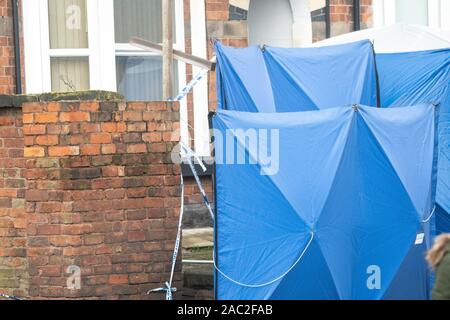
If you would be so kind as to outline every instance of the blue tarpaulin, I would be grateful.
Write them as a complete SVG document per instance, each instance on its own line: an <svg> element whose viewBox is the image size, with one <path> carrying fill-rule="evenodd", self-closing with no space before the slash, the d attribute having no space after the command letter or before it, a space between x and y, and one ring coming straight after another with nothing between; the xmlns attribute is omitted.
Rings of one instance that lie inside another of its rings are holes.
<svg viewBox="0 0 450 320"><path fill-rule="evenodd" d="M346 111L349 105L360 103L375 106L381 97L381 107L399 107L409 105L439 103L439 130L434 131L439 142L439 152L434 152L434 162L439 157L439 170L436 195L432 192L433 188L420 182L423 167L414 167L413 162L419 159L421 155L414 152L422 140L421 133L412 121L409 126L398 126L404 119L410 119L406 113L421 107L389 109L401 109L400 113L386 111L383 125L363 125L369 135L378 126L378 134L373 136L383 149L387 147L399 150L385 152L406 190L414 195L409 194L411 201L426 192L420 188L429 187L431 203L436 197L438 203L425 223L421 223L417 232L424 232L424 241L408 248L382 293L372 295L355 291L343 293L331 271L324 272L311 278L323 287L320 292L308 289L311 294L296 291L286 282L293 282L300 286L305 285L305 280L299 278L299 274L312 268L306 261L303 266L291 265L292 269L278 281L264 286L253 288L238 285L226 277L227 273L216 273L217 298L346 298L423 299L428 297L431 277L423 256L435 233L450 232L450 216L448 212L450 205L450 126L449 122L450 90L449 50L439 50L409 53L377 55L375 63L370 42L362 41L351 44L307 49L288 49L251 47L242 49L229 48L216 43L218 63L217 81L218 109L263 113L245 115L248 119L272 123L268 120L298 118L296 111L319 110L339 105ZM307 210L303 208L302 215L311 210L318 210L317 202L328 200L332 197L312 188L310 181L302 179L301 185L285 185L285 179L299 179L303 177L299 172L291 167L286 172L280 161L280 167L285 177L266 180L268 184L280 189L282 202L266 194L264 205L271 212L297 210L302 194L308 194L313 202ZM221 247L220 239L230 246L233 233L229 239L221 230L220 215L226 220L226 215L220 209L222 200L234 210L242 210L241 215L260 207L254 201L230 202L230 198L220 198L220 193L230 184L232 190L240 190L244 185L253 191L261 188L265 192L271 190L262 182L256 182L257 177L241 171L238 176L247 178L247 183L225 179L224 185L217 184L218 224L217 257L222 268L234 267L237 263L223 258L232 253L230 247ZM321 248L304 234L299 243L304 244L303 238L309 239L301 260L321 262L330 267L330 263L324 253L310 252L310 248ZM336 145L323 143L324 148L330 156L325 163L320 162L322 173L334 177L333 165L327 162L336 159ZM244 250L247 242L252 248L256 240L266 243L254 234L262 226L246 221L251 239L244 238L239 250ZM261 269L254 276L247 268L244 274L233 274L245 282L264 273ZM280 141L288 141L297 147L297 154L309 149L296 142L303 139L290 140L286 134ZM231 119L231 115L241 118L241 114L221 111L218 118ZM388 177L380 178L379 183L389 190L393 186ZM363 183L352 176L349 163L346 179L350 183ZM280 232L278 245L289 249L294 243L288 245ZM366 165L378 166L379 157L367 158ZM310 155L310 159L322 159L323 155L316 148ZM394 152L411 155L414 159L396 158ZM257 259L276 258L263 250ZM357 208L370 211L371 200ZM315 131L305 137L308 143L320 143L310 137ZM285 256L281 255L271 262L278 265ZM379 75L379 93L377 98L376 68ZM329 122L330 129L335 128L339 120L335 117L336 123ZM320 117L307 111L304 116ZM361 144L353 143L352 146L365 149ZM331 134L322 126L323 134ZM303 162L304 154L296 156ZM252 159L251 150L247 154L247 158ZM362 114L370 111L364 106ZM350 165L357 166L358 162L354 160ZM326 185L326 179L317 185ZM389 130L389 126L396 127L395 131ZM219 170L227 171L223 165ZM235 195L239 200L243 194ZM232 290L229 296L225 290ZM336 206L346 206L345 202ZM346 151L350 141L345 144ZM330 241L335 238L330 234Z"/></svg>
<svg viewBox="0 0 450 320"><path fill-rule="evenodd" d="M377 106L375 67L371 43L367 40L347 44L313 48L286 49L267 47L263 50L258 47L239 49L223 46L217 41L216 48L218 63L217 81L218 109L257 112L275 112L316 110L338 105L345 106L356 103ZM379 90L382 107L406 106L434 102L440 104L439 143L439 157L437 191L437 200L440 214L436 216L436 232L450 232L450 186L450 49L440 49L407 53L377 54L376 59L379 78Z"/></svg>
<svg viewBox="0 0 450 320"><path fill-rule="evenodd" d="M436 202L440 205L436 219L436 227L438 232L450 232L450 115L450 49L436 50L406 53L378 54L376 59L379 72L381 99L382 107L392 107L432 102L439 103L440 107L439 124L439 158Z"/></svg>
<svg viewBox="0 0 450 320"><path fill-rule="evenodd" d="M349 44L315 48L282 48L266 47L262 49L256 46L245 48L235 48L223 46L217 41L215 45L218 64L217 77L218 108L222 109L255 112L277 112L314 110L328 108L338 105L344 106L359 103L369 105L376 105L377 101L374 56L371 43L366 40Z"/></svg>
<svg viewBox="0 0 450 320"><path fill-rule="evenodd" d="M429 103L412 107L380 109L362 106L357 108L343 107L314 111L279 113L262 113L219 110L213 120L215 131L217 212L216 219L216 298L221 299L353 299L428 298L429 274L422 258L430 237L430 214L434 206L434 175L436 164L435 107ZM419 265L408 263L419 258L423 263Z"/></svg>

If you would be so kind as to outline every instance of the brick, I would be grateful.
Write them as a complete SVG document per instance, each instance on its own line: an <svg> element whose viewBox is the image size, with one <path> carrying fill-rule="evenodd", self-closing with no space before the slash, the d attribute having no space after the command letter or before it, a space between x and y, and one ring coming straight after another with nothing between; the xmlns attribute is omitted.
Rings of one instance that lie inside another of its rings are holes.
<svg viewBox="0 0 450 320"><path fill-rule="evenodd" d="M117 132L117 123L115 122L104 122L102 123L101 124L101 131L104 132L111 132L109 133Z"/></svg>
<svg viewBox="0 0 450 320"><path fill-rule="evenodd" d="M25 114L27 113L23 114L22 119L23 123L25 124L29 124L34 122L34 118L33 114Z"/></svg>
<svg viewBox="0 0 450 320"><path fill-rule="evenodd" d="M90 138L90 142L93 144L104 144L102 143L108 144L112 142L111 135L108 133L92 133Z"/></svg>
<svg viewBox="0 0 450 320"><path fill-rule="evenodd" d="M77 146L51 146L53 147L49 147L48 153L49 151L49 156L56 157L64 156L68 156L79 155L79 147Z"/></svg>
<svg viewBox="0 0 450 320"><path fill-rule="evenodd" d="M59 140L57 135L41 135L37 137L36 136L35 143L39 145L57 145Z"/></svg>
<svg viewBox="0 0 450 320"><path fill-rule="evenodd" d="M102 154L112 154L116 153L116 145L114 144L103 144L101 150L102 150Z"/></svg>
<svg viewBox="0 0 450 320"><path fill-rule="evenodd" d="M147 145L145 144L130 144L132 145L127 145L127 152L130 153L143 153L147 152Z"/></svg>
<svg viewBox="0 0 450 320"><path fill-rule="evenodd" d="M130 102L128 103L127 104L127 110L136 110L134 111L145 110L146 108L146 104L143 102Z"/></svg>
<svg viewBox="0 0 450 320"><path fill-rule="evenodd" d="M149 133L144 133L142 136L143 141L148 142L158 142L162 141L162 134L159 132L151 132Z"/></svg>
<svg viewBox="0 0 450 320"><path fill-rule="evenodd" d="M23 104L22 105L22 112L26 113L30 113L41 112L43 111L43 104L41 103L25 103Z"/></svg>
<svg viewBox="0 0 450 320"><path fill-rule="evenodd" d="M37 113L34 115L36 124L37 123L56 123L58 120L58 113L56 112L45 112L41 113Z"/></svg>
<svg viewBox="0 0 450 320"><path fill-rule="evenodd" d="M139 133L128 133L123 135L123 141L126 143L141 142L142 140L142 135Z"/></svg>
<svg viewBox="0 0 450 320"><path fill-rule="evenodd" d="M40 235L56 235L61 233L61 225L41 225L37 227L37 234Z"/></svg>
<svg viewBox="0 0 450 320"><path fill-rule="evenodd" d="M88 121L90 120L90 116L89 112L75 111L77 112L61 112L59 118L61 122L77 122Z"/></svg>
<svg viewBox="0 0 450 320"><path fill-rule="evenodd" d="M43 157L45 156L45 152L44 148L40 147L25 147L24 150L24 157Z"/></svg>
<svg viewBox="0 0 450 320"><path fill-rule="evenodd" d="M109 284L115 285L116 284L127 284L128 282L128 275L126 274L118 274L114 275L110 275L108 280Z"/></svg>
<svg viewBox="0 0 450 320"><path fill-rule="evenodd" d="M132 123L128 123L127 127L127 131L130 132L142 132L146 131L146 122L136 122Z"/></svg>
<svg viewBox="0 0 450 320"><path fill-rule="evenodd" d="M84 155L95 155L100 154L100 145L98 144L87 144L81 146L81 154Z"/></svg>
<svg viewBox="0 0 450 320"><path fill-rule="evenodd" d="M28 201L45 201L49 200L49 195L48 191L44 190L26 190L25 195L25 199Z"/></svg>
<svg viewBox="0 0 450 320"><path fill-rule="evenodd" d="M142 116L142 112L134 111L126 111L124 112L123 113L123 120L126 121L141 121L143 120Z"/></svg>
<svg viewBox="0 0 450 320"><path fill-rule="evenodd" d="M26 135L36 135L45 134L46 130L46 126L44 125L24 125L23 129L23 133Z"/></svg>
<svg viewBox="0 0 450 320"><path fill-rule="evenodd" d="M145 232L141 231L131 231L129 232L128 233L128 241L132 242L141 241L145 241L146 237Z"/></svg>
<svg viewBox="0 0 450 320"><path fill-rule="evenodd" d="M49 102L46 107L47 109L47 111L52 112L59 112L61 109L61 104L58 102Z"/></svg>
<svg viewBox="0 0 450 320"><path fill-rule="evenodd" d="M95 112L99 110L99 103L97 102L81 102L80 105L80 110L86 111Z"/></svg>

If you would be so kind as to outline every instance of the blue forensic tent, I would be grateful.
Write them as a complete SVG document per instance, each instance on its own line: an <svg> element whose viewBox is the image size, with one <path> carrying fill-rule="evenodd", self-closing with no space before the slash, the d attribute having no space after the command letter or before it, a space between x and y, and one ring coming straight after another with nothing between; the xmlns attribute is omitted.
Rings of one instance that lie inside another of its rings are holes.
<svg viewBox="0 0 450 320"><path fill-rule="evenodd" d="M439 127L439 153L437 190L436 199L438 205L436 215L436 227L437 233L450 232L450 106L450 49L424 51L404 53L378 54L376 57L380 83L381 103L382 107L392 107L433 102L440 104Z"/></svg>
<svg viewBox="0 0 450 320"><path fill-rule="evenodd" d="M358 299L427 298L429 271L421 265L408 263L408 259L417 259L426 249L421 236L429 237L429 216L434 204L435 138L435 108L428 104L411 107L382 109L361 106L357 108L344 107L315 111L288 113L251 113L221 110L212 120L215 132L217 212L216 219L216 298L221 299Z"/></svg>
<svg viewBox="0 0 450 320"><path fill-rule="evenodd" d="M324 48L280 48L268 47L260 48L256 46L245 48L235 48L222 46L219 41L215 43L217 62L217 82L218 108L222 109L255 112L274 112L314 110L332 107L339 105L343 106L358 103L369 105L377 105L377 93L373 47L368 39L350 44L331 46Z"/></svg>

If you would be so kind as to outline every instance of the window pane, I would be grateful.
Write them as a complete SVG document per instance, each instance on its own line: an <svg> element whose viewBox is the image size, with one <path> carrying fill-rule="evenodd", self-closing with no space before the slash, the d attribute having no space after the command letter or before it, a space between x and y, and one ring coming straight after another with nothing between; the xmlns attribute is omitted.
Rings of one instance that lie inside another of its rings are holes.
<svg viewBox="0 0 450 320"><path fill-rule="evenodd" d="M417 24L428 26L428 0L396 0L396 22L399 23Z"/></svg>
<svg viewBox="0 0 450 320"><path fill-rule="evenodd" d="M51 58L51 73L52 91L57 92L67 92L76 91L89 90L89 62L87 57L78 57L74 58L70 57L71 58Z"/></svg>
<svg viewBox="0 0 450 320"><path fill-rule="evenodd" d="M116 57L117 85L118 90L127 100L144 101L155 101L162 100L162 59L160 56L150 57L126 57L121 56ZM174 82L173 95L175 96L178 92L178 71L177 64L174 62Z"/></svg>
<svg viewBox="0 0 450 320"><path fill-rule="evenodd" d="M50 48L54 49L63 48L88 48L87 20L86 7L86 0L48 0L49 20L49 26Z"/></svg>
<svg viewBox="0 0 450 320"><path fill-rule="evenodd" d="M153 42L160 43L162 42L162 0L114 0L115 38L116 43L128 43L131 37L136 36ZM173 22L173 31L175 28L175 22ZM175 30L174 32L174 42L176 42L175 35Z"/></svg>

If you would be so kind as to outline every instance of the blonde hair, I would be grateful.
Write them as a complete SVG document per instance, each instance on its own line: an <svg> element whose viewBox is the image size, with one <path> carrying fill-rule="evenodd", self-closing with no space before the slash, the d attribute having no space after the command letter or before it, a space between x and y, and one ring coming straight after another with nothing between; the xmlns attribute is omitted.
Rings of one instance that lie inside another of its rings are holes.
<svg viewBox="0 0 450 320"><path fill-rule="evenodd" d="M450 242L450 234L448 233L446 234L442 234L435 238L434 244L430 250L428 252L426 256L426 259L432 268L435 269L439 264L442 260L443 258L450 250L449 246L447 246Z"/></svg>

